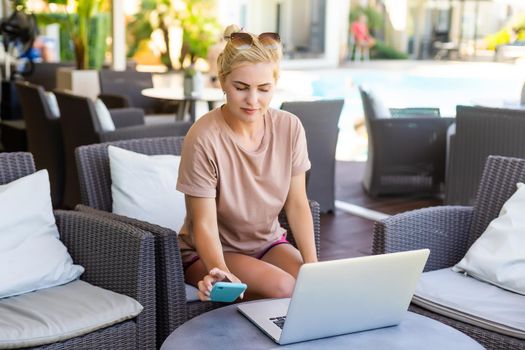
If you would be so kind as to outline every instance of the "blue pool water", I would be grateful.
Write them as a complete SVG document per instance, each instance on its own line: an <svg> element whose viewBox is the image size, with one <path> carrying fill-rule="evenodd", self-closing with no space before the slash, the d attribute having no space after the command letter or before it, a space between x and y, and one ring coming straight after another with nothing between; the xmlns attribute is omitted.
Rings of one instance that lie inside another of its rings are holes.
<svg viewBox="0 0 525 350"><path fill-rule="evenodd" d="M328 99L335 98L345 98L345 106L341 117L340 128L350 127L357 118L362 118L363 112L357 86L363 84L372 89L383 101L386 106L391 108L414 107L439 107L443 116L455 116L456 105L488 104L493 105L517 103L523 82L523 75L510 76L489 76L481 70L478 77L468 74L468 76L432 76L422 74L392 71L384 71L360 69L354 70L349 69L324 73L312 81L312 91L314 96Z"/></svg>

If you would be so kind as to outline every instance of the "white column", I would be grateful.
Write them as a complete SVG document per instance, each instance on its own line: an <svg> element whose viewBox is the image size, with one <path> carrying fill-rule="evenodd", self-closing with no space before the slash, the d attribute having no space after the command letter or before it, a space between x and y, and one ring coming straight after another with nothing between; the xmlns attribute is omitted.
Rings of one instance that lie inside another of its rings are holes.
<svg viewBox="0 0 525 350"><path fill-rule="evenodd" d="M415 17L414 20L414 37L413 42L414 46L413 53L413 59L419 58L421 47L421 40L422 40L425 27L425 16L426 10L424 1L418 0L414 7L414 13Z"/></svg>
<svg viewBox="0 0 525 350"><path fill-rule="evenodd" d="M126 69L126 56L125 27L125 23L124 0L112 0L112 69L119 71L122 71Z"/></svg>
<svg viewBox="0 0 525 350"><path fill-rule="evenodd" d="M390 20L386 32L388 38L387 42L399 51L406 52L408 45L407 25L408 7L408 0L385 0L385 7Z"/></svg>

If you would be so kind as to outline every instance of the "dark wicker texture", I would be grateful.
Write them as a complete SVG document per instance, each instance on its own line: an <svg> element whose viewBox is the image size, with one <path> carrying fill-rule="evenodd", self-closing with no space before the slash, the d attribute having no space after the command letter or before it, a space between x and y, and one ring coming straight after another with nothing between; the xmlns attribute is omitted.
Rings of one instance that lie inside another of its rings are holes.
<svg viewBox="0 0 525 350"><path fill-rule="evenodd" d="M223 305L219 303L201 302L186 302L184 277L176 232L153 224L121 216L112 213L111 178L107 148L109 144L148 155L163 154L170 154L179 155L182 149L183 137L167 137L162 138L130 140L79 147L76 151L77 163L81 188L82 205L77 207L78 210L90 212L134 225L153 234L155 238L157 298L158 311L157 316L157 343L159 344L176 328L187 320L202 313ZM320 226L319 205L314 202L310 202L314 225L317 252L319 255ZM287 229L289 228L282 213L279 219ZM289 235L290 239L293 242L293 236Z"/></svg>
<svg viewBox="0 0 525 350"><path fill-rule="evenodd" d="M447 206L422 209L393 216L375 224L373 250L374 254L378 254L422 248L430 248L431 253L424 271L430 271L450 267L457 263L466 253L471 244L484 232L490 222L499 215L501 208L505 202L516 190L516 183L525 181L525 159L492 156L487 159L476 198L476 205L472 207ZM412 310L450 325L456 328L470 336L488 349L525 349L525 341L511 337L440 315L412 304Z"/></svg>
<svg viewBox="0 0 525 350"><path fill-rule="evenodd" d="M78 337L57 343L38 347L40 349L155 349L155 287L153 238L150 233L129 225L86 213L67 211L56 211L55 216L61 240L65 245L75 262L85 267L85 271L80 279L103 288L132 297L145 308L136 318ZM0 184L4 184L34 172L35 167L30 153L0 153Z"/></svg>
<svg viewBox="0 0 525 350"><path fill-rule="evenodd" d="M320 254L320 206L317 202L310 200L309 203L313 221L315 242L316 248L317 258ZM286 215L283 209L279 215L279 220L280 224L287 232L287 240L296 247L297 247L293 233L289 225Z"/></svg>
<svg viewBox="0 0 525 350"><path fill-rule="evenodd" d="M122 126L113 131L103 131L97 116L94 102L89 98L59 91L55 91L61 115L60 122L63 137L65 157L65 183L64 206L71 209L80 202L80 198L77 169L75 165L75 158L74 151L79 146L109 141L168 136L184 136L192 124L188 122L175 122L152 125L145 125L141 110L134 108L127 109L129 117L128 122L123 121L126 117L112 109L112 113L115 117L115 126Z"/></svg>
<svg viewBox="0 0 525 350"><path fill-rule="evenodd" d="M399 251L429 248L431 252L424 271L429 271L449 267L457 263L466 253L469 231L472 215L472 207L437 207L420 209L396 215L376 223L374 229L373 254L389 253Z"/></svg>
<svg viewBox="0 0 525 350"><path fill-rule="evenodd" d="M452 137L449 155L444 203L448 205L473 205L486 160L489 155L495 155L509 157L525 158L525 110L466 106L457 106L456 127L455 135Z"/></svg>
<svg viewBox="0 0 525 350"><path fill-rule="evenodd" d="M17 152L13 153L0 153L0 184L5 184L13 181L19 178L26 176L35 172L35 167L33 157L30 153L22 152Z"/></svg>
<svg viewBox="0 0 525 350"><path fill-rule="evenodd" d="M365 122L368 133L368 156L363 181L363 185L367 192L373 195L419 193L435 194L440 192L445 176L446 148L446 137L447 129L453 122L454 118L442 118L432 109L419 108L401 109L394 111L395 118L378 114L382 112L377 110L378 102L366 88L359 87L365 116Z"/></svg>

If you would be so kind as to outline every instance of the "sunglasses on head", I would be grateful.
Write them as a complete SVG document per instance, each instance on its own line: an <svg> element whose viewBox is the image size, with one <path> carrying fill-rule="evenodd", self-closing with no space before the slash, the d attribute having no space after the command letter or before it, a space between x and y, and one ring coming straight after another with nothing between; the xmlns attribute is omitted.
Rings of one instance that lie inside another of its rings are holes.
<svg viewBox="0 0 525 350"><path fill-rule="evenodd" d="M235 48L243 50L248 49L252 46L254 42L254 38L251 34L244 32L233 32L229 36L225 36L225 39L229 40ZM265 47L269 49L278 49L280 44L280 37L278 33L272 32L265 32L257 36L257 38L261 44Z"/></svg>

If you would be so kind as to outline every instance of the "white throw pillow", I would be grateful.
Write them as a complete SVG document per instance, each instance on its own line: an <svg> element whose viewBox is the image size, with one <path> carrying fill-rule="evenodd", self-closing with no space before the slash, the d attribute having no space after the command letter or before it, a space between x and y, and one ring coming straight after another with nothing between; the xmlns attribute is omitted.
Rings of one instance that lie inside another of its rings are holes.
<svg viewBox="0 0 525 350"><path fill-rule="evenodd" d="M517 183L518 189L507 201L503 206L498 217L490 223L485 231L473 244L465 256L452 270L459 272L464 272L478 279L517 293L525 295L525 187L524 183Z"/></svg>
<svg viewBox="0 0 525 350"><path fill-rule="evenodd" d="M186 212L185 207L184 194L176 190L176 186L180 161L180 156L170 155L156 155L150 156L126 150L109 145L108 150L112 184L111 188L113 205L112 209L114 213L156 224L178 232L183 225Z"/></svg>
<svg viewBox="0 0 525 350"><path fill-rule="evenodd" d="M101 129L102 132L108 132L113 131L116 129L110 113L108 109L104 103L101 99L97 99L95 102L95 108L97 116Z"/></svg>
<svg viewBox="0 0 525 350"><path fill-rule="evenodd" d="M389 108L384 104L383 100L378 92L369 88L364 87L365 91L368 93L371 103L373 109L376 115L376 118L389 118L391 117L391 113Z"/></svg>
<svg viewBox="0 0 525 350"><path fill-rule="evenodd" d="M66 248L59 239L59 235L52 209L49 180L47 170L42 170L35 173L0 186L0 298L16 295L64 284L78 278L84 271L84 267L74 264Z"/></svg>
<svg viewBox="0 0 525 350"><path fill-rule="evenodd" d="M60 116L60 112L57 100L55 94L52 92L45 92L45 97L49 108L51 113L51 117L57 120Z"/></svg>

